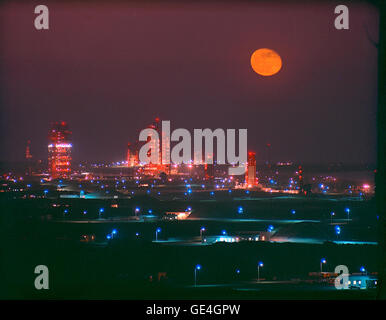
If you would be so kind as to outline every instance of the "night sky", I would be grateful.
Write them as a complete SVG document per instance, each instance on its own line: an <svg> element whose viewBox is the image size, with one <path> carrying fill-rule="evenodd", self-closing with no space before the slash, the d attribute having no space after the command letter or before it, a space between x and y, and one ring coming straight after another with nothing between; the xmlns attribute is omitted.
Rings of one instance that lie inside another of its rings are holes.
<svg viewBox="0 0 386 320"><path fill-rule="evenodd" d="M73 158L78 161L89 160L120 161L125 157L127 143L138 139L139 131L144 128L156 117L171 121L172 128L248 128L248 148L257 152L257 162L266 160L265 143L272 144L271 159L275 161L292 161L306 163L342 162L347 163L374 163L376 152L377 49L368 39L364 25L374 40L378 41L378 12L369 5L350 5L350 30L335 30L334 25L334 9L336 4L269 4L248 2L237 4L154 4L143 5L101 2L84 4L48 4L50 11L50 30L39 31L34 28L34 7L41 2L1 5L0 71L2 144L1 160L23 160L26 141L31 139L31 151L35 158L47 159L47 131L52 120L67 120L73 133ZM259 48L270 48L279 53L283 61L282 71L271 77L263 77L256 74L250 66L250 55Z"/></svg>

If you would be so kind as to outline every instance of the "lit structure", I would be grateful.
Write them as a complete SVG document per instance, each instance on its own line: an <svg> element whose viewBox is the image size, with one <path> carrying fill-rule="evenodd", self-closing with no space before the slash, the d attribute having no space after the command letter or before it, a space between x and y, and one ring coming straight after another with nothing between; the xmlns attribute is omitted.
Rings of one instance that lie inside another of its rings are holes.
<svg viewBox="0 0 386 320"><path fill-rule="evenodd" d="M302 166L299 166L298 171L298 184L300 191L303 191L304 187L303 177L303 173Z"/></svg>
<svg viewBox="0 0 386 320"><path fill-rule="evenodd" d="M69 178L71 171L71 153L72 145L70 141L71 133L66 122L62 121L52 123L50 131L48 136L49 140L48 151L48 161L49 171L52 179L63 178Z"/></svg>
<svg viewBox="0 0 386 320"><path fill-rule="evenodd" d="M128 142L127 153L127 166L130 167L134 167L139 165L139 154L138 147L136 146L134 146L129 143Z"/></svg>
<svg viewBox="0 0 386 320"><path fill-rule="evenodd" d="M164 136L162 130L160 118L156 118L154 122L147 127L156 131L158 135L158 139L157 139L151 135L149 135L146 142L149 143L149 142L154 143L151 149L155 149L159 150L158 158L155 163L149 163L145 165L144 169L144 173L155 176L161 174L159 173L163 172L167 174L170 174L171 168L170 164L163 164L162 161L163 156L163 152L165 153L164 157L170 158L170 141L168 141L168 137ZM151 150L149 150L147 156L151 158Z"/></svg>
<svg viewBox="0 0 386 320"><path fill-rule="evenodd" d="M257 186L256 173L256 153L254 152L248 152L248 156L247 165L245 176L245 183L248 188Z"/></svg>
<svg viewBox="0 0 386 320"><path fill-rule="evenodd" d="M28 139L25 153L25 157L27 160L32 158L32 156L30 152L30 139L29 141Z"/></svg>

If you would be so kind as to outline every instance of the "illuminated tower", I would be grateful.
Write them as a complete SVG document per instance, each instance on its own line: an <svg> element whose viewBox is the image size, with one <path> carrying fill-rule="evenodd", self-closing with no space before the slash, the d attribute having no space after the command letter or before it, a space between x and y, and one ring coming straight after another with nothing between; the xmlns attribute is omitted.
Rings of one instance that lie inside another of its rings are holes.
<svg viewBox="0 0 386 320"><path fill-rule="evenodd" d="M68 127L67 123L63 121L52 123L50 131L48 136L49 140L48 151L48 159L49 171L52 179L61 178L69 178L71 171L71 151L72 145L70 141L71 132Z"/></svg>
<svg viewBox="0 0 386 320"><path fill-rule="evenodd" d="M298 184L300 191L303 191L304 187L303 177L303 173L302 166L299 166L298 171Z"/></svg>
<svg viewBox="0 0 386 320"><path fill-rule="evenodd" d="M129 143L128 142L127 153L127 166L130 167L138 166L139 162L138 157L139 159L139 153L136 144L132 145Z"/></svg>
<svg viewBox="0 0 386 320"><path fill-rule="evenodd" d="M256 174L256 153L254 152L248 152L248 158L246 171L245 178L245 182L247 187L253 187L257 185Z"/></svg>
<svg viewBox="0 0 386 320"><path fill-rule="evenodd" d="M30 140L28 140L27 143L25 154L26 161L27 160L32 158L32 156L30 152Z"/></svg>

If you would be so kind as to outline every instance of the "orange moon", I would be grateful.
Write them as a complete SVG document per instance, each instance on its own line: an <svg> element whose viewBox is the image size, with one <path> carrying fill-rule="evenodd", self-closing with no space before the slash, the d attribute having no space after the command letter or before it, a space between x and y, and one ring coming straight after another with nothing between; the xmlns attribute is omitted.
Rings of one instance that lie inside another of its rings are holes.
<svg viewBox="0 0 386 320"><path fill-rule="evenodd" d="M282 66L282 60L279 54L273 50L265 48L262 48L257 50L252 54L251 59L251 65L254 71L259 74L263 76L271 76L279 72Z"/></svg>

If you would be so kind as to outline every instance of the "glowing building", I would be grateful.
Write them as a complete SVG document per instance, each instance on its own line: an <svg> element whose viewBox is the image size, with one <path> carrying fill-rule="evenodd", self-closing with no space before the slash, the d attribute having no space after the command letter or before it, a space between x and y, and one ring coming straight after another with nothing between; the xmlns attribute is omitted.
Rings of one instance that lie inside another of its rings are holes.
<svg viewBox="0 0 386 320"><path fill-rule="evenodd" d="M48 136L49 140L48 151L48 160L49 172L52 179L63 178L69 178L71 171L71 153L72 145L70 141L71 131L69 131L68 124L64 121L52 123L50 131Z"/></svg>
<svg viewBox="0 0 386 320"><path fill-rule="evenodd" d="M127 154L127 166L130 167L134 167L139 165L139 155L138 146L128 143Z"/></svg>
<svg viewBox="0 0 386 320"><path fill-rule="evenodd" d="M155 130L158 135L158 139L152 135L149 135L147 139L147 143L151 142L152 146L150 151L149 149L147 156L151 158L151 150L159 150L157 159L155 163L151 163L147 164L144 168L144 173L152 175L157 175L163 172L170 174L171 167L170 164L162 164L163 153L164 151L164 157L170 158L170 143L169 138L165 135L163 136L160 118L156 118L154 122L147 127Z"/></svg>
<svg viewBox="0 0 386 320"><path fill-rule="evenodd" d="M257 186L256 173L256 153L254 152L248 152L248 158L246 171L245 176L245 183L247 187L253 187Z"/></svg>

